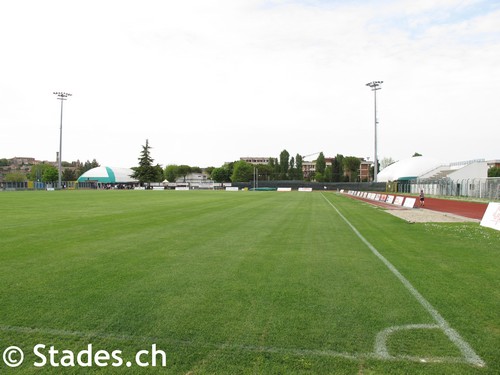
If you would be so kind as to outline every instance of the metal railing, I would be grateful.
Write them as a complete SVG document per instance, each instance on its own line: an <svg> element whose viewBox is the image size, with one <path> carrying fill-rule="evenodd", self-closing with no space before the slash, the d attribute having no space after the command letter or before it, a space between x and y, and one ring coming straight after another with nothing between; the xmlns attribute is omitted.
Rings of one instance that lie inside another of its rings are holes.
<svg viewBox="0 0 500 375"><path fill-rule="evenodd" d="M39 181L34 181L12 182L7 182L5 181L0 183L0 191L4 190L4 191L27 190L45 190L48 188L57 188L57 181L50 183L46 183ZM77 181L63 181L62 183L63 189L73 189L77 188Z"/></svg>
<svg viewBox="0 0 500 375"><path fill-rule="evenodd" d="M426 195L450 196L454 196L485 199L492 200L500 200L500 178L496 177L494 178L475 178L455 180L447 179L433 180L420 180L420 179L409 181L405 184L398 184L398 191L407 193L418 194L422 189Z"/></svg>

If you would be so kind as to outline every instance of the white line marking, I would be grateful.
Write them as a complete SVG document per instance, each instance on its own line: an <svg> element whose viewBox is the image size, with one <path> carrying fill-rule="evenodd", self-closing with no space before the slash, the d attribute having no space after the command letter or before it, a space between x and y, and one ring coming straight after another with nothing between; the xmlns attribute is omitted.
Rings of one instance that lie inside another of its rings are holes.
<svg viewBox="0 0 500 375"><path fill-rule="evenodd" d="M375 346L375 352L380 358L389 359L394 358L389 353L386 344L387 340L392 333L403 330L420 329L441 329L441 327L435 324L409 324L411 325L397 326L393 326L385 329L377 334Z"/></svg>
<svg viewBox="0 0 500 375"><path fill-rule="evenodd" d="M449 325L441 316L408 281L401 275L397 269L380 254L339 211L322 193L325 200L336 210L339 215L380 260L389 268L439 324L416 324L404 326L396 326L385 329L377 334L374 353L350 353L327 350L301 349L218 343L209 343L148 336L138 336L90 331L85 332L46 328L38 328L4 325L0 325L0 331L27 334L38 334L65 337L96 338L121 341L165 342L172 345L192 346L220 350L231 350L272 353L299 356L315 356L341 358L353 360L368 359L395 361L429 362L436 363L467 363L482 367L486 364L478 357L470 346ZM392 356L388 353L386 342L391 333L404 329L441 329L460 350L465 358L455 357L435 357L425 358L404 355Z"/></svg>
<svg viewBox="0 0 500 375"><path fill-rule="evenodd" d="M376 256L383 262L386 266L402 283L406 288L428 312L450 340L459 348L467 363L481 367L485 366L485 362L477 355L473 349L460 335L457 331L453 329L443 317L439 313L416 289L373 245L364 238L361 234L336 207L332 202L327 199L323 193L320 193L328 203L346 223L360 239L372 252Z"/></svg>
<svg viewBox="0 0 500 375"><path fill-rule="evenodd" d="M160 343L163 342L171 345L204 348L216 350L226 350L289 355L298 356L311 356L341 358L352 360L371 359L394 361L402 361L444 363L467 363L463 358L455 357L443 357L423 358L411 356L390 356L384 357L376 353L353 353L339 352L328 350L302 349L274 347L231 344L224 343L220 344L181 340L174 340L166 338L113 334L98 332L92 332L72 331L47 328L35 328L16 326L0 325L0 331L27 334L48 335L62 337L97 338L110 340L123 341L140 341Z"/></svg>

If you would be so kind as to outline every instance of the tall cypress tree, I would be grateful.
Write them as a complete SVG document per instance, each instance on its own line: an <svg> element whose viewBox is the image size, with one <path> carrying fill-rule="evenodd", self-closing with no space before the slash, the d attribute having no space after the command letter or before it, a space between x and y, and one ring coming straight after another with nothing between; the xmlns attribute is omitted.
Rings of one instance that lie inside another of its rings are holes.
<svg viewBox="0 0 500 375"><path fill-rule="evenodd" d="M295 180L296 178L296 177L295 158L292 156L289 161L289 167L288 176L290 180Z"/></svg>
<svg viewBox="0 0 500 375"><path fill-rule="evenodd" d="M280 177L280 166L277 158L270 157L269 160L268 164L270 173L269 171L270 180L278 180Z"/></svg>
<svg viewBox="0 0 500 375"><path fill-rule="evenodd" d="M334 159L332 165L332 181L335 182L339 182L343 181L343 155L339 154L337 154L337 155Z"/></svg>
<svg viewBox="0 0 500 375"><path fill-rule="evenodd" d="M317 172L323 175L325 171L326 165L325 157L324 156L323 152L320 152L320 153L316 161L316 172Z"/></svg>
<svg viewBox="0 0 500 375"><path fill-rule="evenodd" d="M280 159L279 163L280 169L280 179L284 180L288 179L289 161L289 154L287 150L285 148L280 154Z"/></svg>
<svg viewBox="0 0 500 375"><path fill-rule="evenodd" d="M301 155L297 154L295 159L296 167L296 179L298 180L302 180L304 179L303 172L302 167L303 169L303 159Z"/></svg>

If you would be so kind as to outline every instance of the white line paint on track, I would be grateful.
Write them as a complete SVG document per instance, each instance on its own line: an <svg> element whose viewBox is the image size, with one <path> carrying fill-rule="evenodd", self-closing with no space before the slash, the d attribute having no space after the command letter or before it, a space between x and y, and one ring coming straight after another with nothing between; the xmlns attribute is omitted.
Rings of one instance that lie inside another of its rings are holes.
<svg viewBox="0 0 500 375"><path fill-rule="evenodd" d="M424 308L429 313L440 328L450 340L455 344L462 354L466 362L476 366L482 367L485 366L485 362L477 355L473 349L460 335L457 331L453 329L441 315L417 290L373 245L368 241L364 237L349 221L338 209L331 201L327 199L325 195L321 193L326 202L330 205L359 238L372 252L376 256L383 262L386 266L400 281L406 288ZM376 347L375 350L376 354L381 349Z"/></svg>

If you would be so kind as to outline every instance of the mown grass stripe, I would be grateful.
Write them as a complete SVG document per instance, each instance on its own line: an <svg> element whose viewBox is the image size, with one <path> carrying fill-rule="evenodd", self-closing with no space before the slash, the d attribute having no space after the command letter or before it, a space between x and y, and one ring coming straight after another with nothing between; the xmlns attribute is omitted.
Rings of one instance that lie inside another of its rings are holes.
<svg viewBox="0 0 500 375"><path fill-rule="evenodd" d="M199 347L220 350L253 352L275 354L282 354L300 357L307 356L341 358L350 360L373 359L389 361L402 361L438 363L469 363L464 359L453 357L437 357L425 358L414 356L403 355L398 357L381 355L377 352L371 353L351 353L328 350L311 349L289 348L249 345L226 343L210 343L197 341L177 340L157 336L157 337L138 336L97 332L70 331L66 330L47 328L37 328L14 326L0 325L0 331L31 335L38 334L59 337L90 338L95 338L116 341L129 341L151 343L155 343L164 342L175 345L189 347ZM418 325L426 329L438 327L427 325ZM393 327L388 330L392 331Z"/></svg>
<svg viewBox="0 0 500 375"><path fill-rule="evenodd" d="M456 330L452 328L446 320L441 315L405 277L360 233L357 229L338 209L323 193L321 193L326 202L330 205L353 231L358 237L372 252L376 256L384 263L387 267L402 283L406 288L428 312L451 341L457 346L468 363L481 367L485 366L485 362L476 354L474 350L460 335ZM381 348L376 347L374 352L384 352Z"/></svg>
<svg viewBox="0 0 500 375"><path fill-rule="evenodd" d="M475 369L420 303L355 234L347 224L324 200L320 193L302 194L199 192L78 191L65 192L0 193L0 203L5 213L0 221L0 351L8 344L29 350L36 342L77 351L92 343L98 349L122 349L125 358L155 342L168 354L168 366L162 373L234 374L271 373L440 373L445 374L498 373L498 295L498 235L471 225L409 225L374 208L334 194L324 194L377 249L430 301L456 330L466 338L489 366ZM37 359L27 351L27 364ZM96 370L101 373L113 373L112 369ZM150 373L136 368L133 373Z"/></svg>

